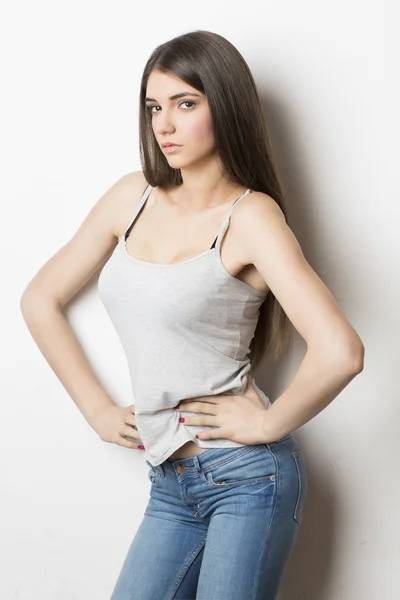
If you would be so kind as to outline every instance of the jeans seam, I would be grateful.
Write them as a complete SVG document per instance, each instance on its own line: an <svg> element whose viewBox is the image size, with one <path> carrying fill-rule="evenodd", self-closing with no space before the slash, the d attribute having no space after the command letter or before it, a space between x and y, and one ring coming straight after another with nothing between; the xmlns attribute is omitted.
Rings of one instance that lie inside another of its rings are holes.
<svg viewBox="0 0 400 600"><path fill-rule="evenodd" d="M184 577L187 573L188 569L191 565L196 557L205 545L207 537L207 533L199 543L192 551L186 559L181 569L180 573L179 573L172 589L171 593L166 600L174 600L177 591Z"/></svg>
<svg viewBox="0 0 400 600"><path fill-rule="evenodd" d="M298 481L298 492L294 510L293 516L296 522L300 525L300 519L298 516L298 511L300 500L301 499L303 490L302 485L303 485L299 465L297 461L297 457L302 457L302 451L298 451L296 452L292 452L292 454L295 464L297 473Z"/></svg>
<svg viewBox="0 0 400 600"><path fill-rule="evenodd" d="M275 493L273 510L271 516L268 526L268 529L265 537L263 550L260 554L256 572L257 576L255 577L252 595L251 600L256 600L257 583L259 579L259 575L262 559L264 555L265 550L269 551L269 545L267 543L268 538L276 511L276 507L280 496L280 480L279 465L275 455L271 450L267 444L264 445L266 449L272 456L275 463L276 469L276 484L274 487L274 495Z"/></svg>

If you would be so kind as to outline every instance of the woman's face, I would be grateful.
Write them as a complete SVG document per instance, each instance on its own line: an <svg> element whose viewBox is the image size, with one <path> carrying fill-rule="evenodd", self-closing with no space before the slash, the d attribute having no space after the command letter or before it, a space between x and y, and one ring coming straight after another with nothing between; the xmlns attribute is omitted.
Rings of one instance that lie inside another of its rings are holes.
<svg viewBox="0 0 400 600"><path fill-rule="evenodd" d="M145 103L150 114L154 135L166 159L172 168L181 169L213 154L214 140L211 117L208 103L205 95L178 78L158 71L153 71L148 78ZM182 146L171 153L167 153L162 147L162 143L170 142ZM186 95L170 100L171 96L182 93Z"/></svg>

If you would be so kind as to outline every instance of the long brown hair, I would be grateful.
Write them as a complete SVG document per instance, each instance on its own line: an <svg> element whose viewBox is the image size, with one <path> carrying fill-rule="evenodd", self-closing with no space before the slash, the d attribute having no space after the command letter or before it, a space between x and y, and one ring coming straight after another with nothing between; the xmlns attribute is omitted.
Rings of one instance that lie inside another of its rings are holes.
<svg viewBox="0 0 400 600"><path fill-rule="evenodd" d="M145 107L146 88L149 75L155 70L176 76L206 96L210 107L216 151L220 158L227 179L242 186L266 193L276 201L288 222L284 205L283 192L275 167L266 126L256 85L248 65L237 49L221 35L203 30L197 30L176 37L156 47L146 63L141 80L139 114L140 158L144 175L150 186L170 189L182 184L181 170L170 167L154 137L150 112ZM289 339L291 322L270 290L260 308L259 318L250 347L251 373L255 370L265 354L277 360Z"/></svg>

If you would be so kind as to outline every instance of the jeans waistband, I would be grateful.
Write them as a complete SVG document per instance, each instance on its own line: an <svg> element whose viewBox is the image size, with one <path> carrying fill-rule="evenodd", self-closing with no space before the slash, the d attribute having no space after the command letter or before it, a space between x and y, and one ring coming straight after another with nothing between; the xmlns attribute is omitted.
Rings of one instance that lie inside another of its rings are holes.
<svg viewBox="0 0 400 600"><path fill-rule="evenodd" d="M246 445L238 447L210 448L199 454L191 457L178 459L167 458L163 463L156 468L162 467L162 465L169 465L175 467L180 466L193 469L198 471L205 470L211 467L214 463L239 457L257 449L267 446L267 444L263 444L259 445ZM273 442L270 446L273 446L277 443L293 437L293 433L290 433L277 442Z"/></svg>

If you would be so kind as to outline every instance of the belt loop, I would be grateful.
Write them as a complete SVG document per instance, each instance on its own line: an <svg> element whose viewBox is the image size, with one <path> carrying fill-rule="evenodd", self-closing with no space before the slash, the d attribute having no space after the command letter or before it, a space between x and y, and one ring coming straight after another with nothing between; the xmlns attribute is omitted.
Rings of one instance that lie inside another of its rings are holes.
<svg viewBox="0 0 400 600"><path fill-rule="evenodd" d="M195 455L191 458L193 458L194 465L196 469L196 471L200 472L202 469L202 468L199 461L198 456L199 455Z"/></svg>

